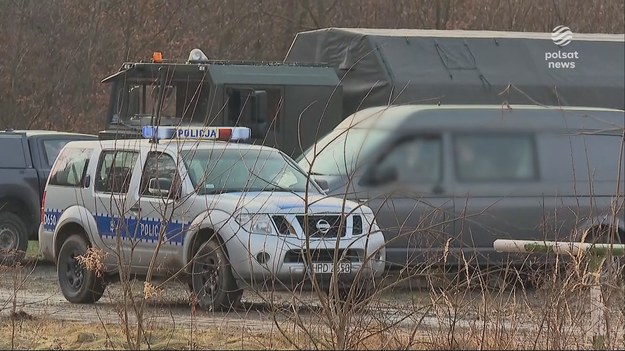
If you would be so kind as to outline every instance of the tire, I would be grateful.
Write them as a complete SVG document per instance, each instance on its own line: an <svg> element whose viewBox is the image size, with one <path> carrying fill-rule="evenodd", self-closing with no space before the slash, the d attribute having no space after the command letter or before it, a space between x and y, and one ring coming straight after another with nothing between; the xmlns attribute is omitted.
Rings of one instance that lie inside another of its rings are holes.
<svg viewBox="0 0 625 351"><path fill-rule="evenodd" d="M192 260L192 285L198 306L205 310L220 311L232 309L238 305L242 296L243 290L238 288L232 272L230 264L220 242L215 239L211 239L200 246L197 251Z"/></svg>
<svg viewBox="0 0 625 351"><path fill-rule="evenodd" d="M13 265L21 262L25 255L28 245L28 237L27 228L23 220L17 215L11 212L5 212L0 212L0 265Z"/></svg>
<svg viewBox="0 0 625 351"><path fill-rule="evenodd" d="M72 235L64 241L59 252L57 260L57 273L61 290L67 301L74 303L93 303L98 301L102 296L105 290L106 286L103 278L97 277L96 273L85 268L76 258L77 256L84 255L89 247L85 239L80 235Z"/></svg>

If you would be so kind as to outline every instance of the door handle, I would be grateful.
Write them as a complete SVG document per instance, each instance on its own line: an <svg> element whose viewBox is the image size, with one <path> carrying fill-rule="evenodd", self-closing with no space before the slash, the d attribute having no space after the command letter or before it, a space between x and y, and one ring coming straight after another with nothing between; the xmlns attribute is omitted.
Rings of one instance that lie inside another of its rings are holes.
<svg viewBox="0 0 625 351"><path fill-rule="evenodd" d="M130 210L132 212L137 212L137 213L141 211L141 209L139 205L135 205L131 207Z"/></svg>

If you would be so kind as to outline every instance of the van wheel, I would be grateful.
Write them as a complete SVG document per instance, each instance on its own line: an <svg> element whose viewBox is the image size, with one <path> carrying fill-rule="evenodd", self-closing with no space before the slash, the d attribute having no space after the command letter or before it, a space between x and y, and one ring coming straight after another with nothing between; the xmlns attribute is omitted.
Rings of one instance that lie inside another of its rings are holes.
<svg viewBox="0 0 625 351"><path fill-rule="evenodd" d="M240 302L242 296L243 290L238 288L232 272L230 263L219 241L215 239L211 239L201 245L192 259L192 285L199 307L205 310L228 310L237 306Z"/></svg>
<svg viewBox="0 0 625 351"><path fill-rule="evenodd" d="M93 303L98 301L102 296L105 290L106 286L103 278L97 276L96 272L87 269L76 257L85 255L89 246L84 238L80 235L76 235L71 236L63 243L58 255L57 262L57 273L61 290L64 296L69 302L76 303Z"/></svg>
<svg viewBox="0 0 625 351"><path fill-rule="evenodd" d="M0 264L5 265L13 265L21 262L24 257L28 244L28 237L26 227L23 220L20 217L13 213L4 211L6 212L0 212Z"/></svg>

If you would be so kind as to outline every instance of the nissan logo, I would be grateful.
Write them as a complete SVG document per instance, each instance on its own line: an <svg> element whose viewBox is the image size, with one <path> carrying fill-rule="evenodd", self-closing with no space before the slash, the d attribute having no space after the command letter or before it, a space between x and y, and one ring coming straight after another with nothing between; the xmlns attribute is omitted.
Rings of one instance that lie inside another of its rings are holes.
<svg viewBox="0 0 625 351"><path fill-rule="evenodd" d="M323 234L325 234L329 231L331 227L328 221L322 219L318 221L317 220L316 226L317 230Z"/></svg>

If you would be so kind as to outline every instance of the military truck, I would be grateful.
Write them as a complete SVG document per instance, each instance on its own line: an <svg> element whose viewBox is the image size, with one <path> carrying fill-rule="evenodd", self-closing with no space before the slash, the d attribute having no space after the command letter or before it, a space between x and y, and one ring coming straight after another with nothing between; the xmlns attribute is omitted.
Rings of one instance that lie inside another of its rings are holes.
<svg viewBox="0 0 625 351"><path fill-rule="evenodd" d="M199 49L193 49L186 62L163 60L161 53L156 53L150 62L124 62L119 72L103 80L112 88L106 130L101 133L101 138L118 138L130 135L139 136L140 127L147 125L196 124L214 126L244 126L252 129L252 142L276 147L295 159L317 140L328 133L350 114L367 107L403 104L463 104L496 105L517 104L596 107L625 109L624 38L622 34L574 34L567 46L557 46L549 33L534 33L400 29L326 28L297 34L283 62L233 61L211 60Z"/></svg>
<svg viewBox="0 0 625 351"><path fill-rule="evenodd" d="M149 125L179 125L242 126L252 128L251 143L259 143L278 148L292 156L298 155L318 138L332 130L342 119L342 89L334 69L324 64L210 60L200 49L193 49L186 62L162 59L162 53L156 51L151 61L125 62L118 72L104 79L103 82L111 84L111 92L106 129L100 132L100 139L140 137L142 127Z"/></svg>

